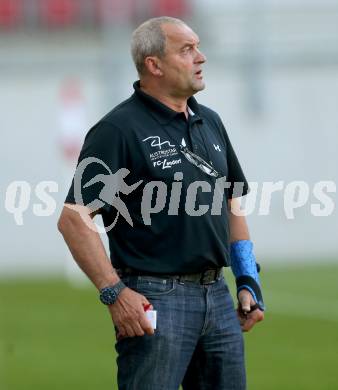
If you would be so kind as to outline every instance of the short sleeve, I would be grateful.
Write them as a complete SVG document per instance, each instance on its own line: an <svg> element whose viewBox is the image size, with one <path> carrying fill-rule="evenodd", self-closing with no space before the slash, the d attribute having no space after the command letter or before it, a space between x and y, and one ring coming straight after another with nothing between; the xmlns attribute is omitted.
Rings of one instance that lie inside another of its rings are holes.
<svg viewBox="0 0 338 390"><path fill-rule="evenodd" d="M223 135L225 139L227 153L228 175L227 181L231 184L228 191L228 197L233 198L240 197L246 195L250 191L249 186L240 164L236 154L231 143L226 130L223 124L219 118L221 124L221 128Z"/></svg>
<svg viewBox="0 0 338 390"><path fill-rule="evenodd" d="M89 130L84 141L79 157L75 172L65 203L85 205L94 211L110 210L112 197L112 192L114 184L114 174L122 168L127 168L127 144L124 133L112 123L105 121L101 121Z"/></svg>

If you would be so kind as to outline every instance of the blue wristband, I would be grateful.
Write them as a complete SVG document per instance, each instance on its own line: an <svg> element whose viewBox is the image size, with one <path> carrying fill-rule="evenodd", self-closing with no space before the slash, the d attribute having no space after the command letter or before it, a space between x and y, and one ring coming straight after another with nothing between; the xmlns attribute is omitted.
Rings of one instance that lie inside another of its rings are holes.
<svg viewBox="0 0 338 390"><path fill-rule="evenodd" d="M230 247L231 267L233 273L236 279L237 291L237 295L243 289L247 289L252 294L253 298L261 310L264 310L265 308L261 291L259 276L258 273L261 267L257 263L253 251L253 243L249 240L241 240L232 243Z"/></svg>

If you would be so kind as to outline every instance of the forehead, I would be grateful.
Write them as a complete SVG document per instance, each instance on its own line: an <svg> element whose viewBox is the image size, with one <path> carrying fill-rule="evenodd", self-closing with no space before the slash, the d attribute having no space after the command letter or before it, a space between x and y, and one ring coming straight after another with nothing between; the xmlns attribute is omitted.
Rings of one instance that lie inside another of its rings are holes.
<svg viewBox="0 0 338 390"><path fill-rule="evenodd" d="M167 47L173 46L178 47L188 43L195 43L199 42L199 38L195 32L188 26L184 25L167 23L162 25L163 30L166 35Z"/></svg>

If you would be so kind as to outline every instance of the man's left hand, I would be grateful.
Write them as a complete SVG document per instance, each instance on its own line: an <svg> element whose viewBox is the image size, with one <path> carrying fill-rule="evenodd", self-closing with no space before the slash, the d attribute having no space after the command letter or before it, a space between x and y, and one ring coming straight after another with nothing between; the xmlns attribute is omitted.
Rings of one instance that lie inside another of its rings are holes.
<svg viewBox="0 0 338 390"><path fill-rule="evenodd" d="M251 310L251 306L255 305L255 302L250 292L246 289L242 289L238 295L238 305L237 312L241 327L242 331L245 332L251 330L254 325L258 322L262 321L264 318L264 312L258 308L252 311Z"/></svg>

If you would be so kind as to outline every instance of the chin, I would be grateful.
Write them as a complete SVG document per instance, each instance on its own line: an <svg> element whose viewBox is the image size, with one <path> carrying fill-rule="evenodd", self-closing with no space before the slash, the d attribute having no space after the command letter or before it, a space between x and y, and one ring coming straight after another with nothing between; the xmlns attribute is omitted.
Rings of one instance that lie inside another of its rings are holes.
<svg viewBox="0 0 338 390"><path fill-rule="evenodd" d="M194 86L193 84L192 88L194 91L194 93L196 93L205 89L205 85L204 81L202 81L198 83L194 83Z"/></svg>

